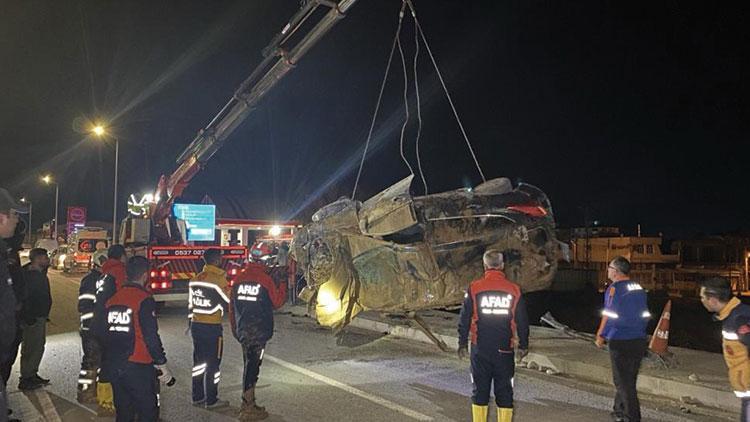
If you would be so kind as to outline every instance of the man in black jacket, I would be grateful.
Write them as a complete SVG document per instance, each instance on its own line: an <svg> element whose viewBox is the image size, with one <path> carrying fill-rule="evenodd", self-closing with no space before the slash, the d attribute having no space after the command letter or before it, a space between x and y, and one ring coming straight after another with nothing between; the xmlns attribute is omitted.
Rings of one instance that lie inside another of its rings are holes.
<svg viewBox="0 0 750 422"><path fill-rule="evenodd" d="M44 379L38 375L39 366L44 352L46 340L46 326L52 303L49 282L47 271L50 261L47 250L40 248L33 248L29 254L30 263L24 266L24 277L27 289L27 293L21 314L22 343L21 350L21 376L18 388L22 390L30 390L38 388L49 383L49 379Z"/></svg>
<svg viewBox="0 0 750 422"><path fill-rule="evenodd" d="M9 380L13 365L15 363L21 341L20 314L22 304L26 296L24 277L24 271L21 265L20 260L19 252L23 249L22 244L25 237L26 229L26 223L20 219L12 237L4 239L8 252L7 256L8 266L12 282L12 286L16 301L16 335L5 358L0 361L0 375L6 384Z"/></svg>
<svg viewBox="0 0 750 422"><path fill-rule="evenodd" d="M16 298L13 290L11 274L8 267L8 247L3 239L10 238L14 233L19 220L16 212L25 212L25 209L19 206L5 189L0 188L0 361L6 361L16 335ZM0 421L7 421L9 412L7 407L6 382L0 378Z"/></svg>

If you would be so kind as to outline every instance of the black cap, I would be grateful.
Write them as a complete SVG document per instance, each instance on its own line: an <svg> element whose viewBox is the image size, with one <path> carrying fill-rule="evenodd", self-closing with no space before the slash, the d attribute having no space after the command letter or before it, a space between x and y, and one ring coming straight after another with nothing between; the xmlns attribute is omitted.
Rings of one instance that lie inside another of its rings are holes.
<svg viewBox="0 0 750 422"><path fill-rule="evenodd" d="M28 208L24 205L18 204L6 189L0 187L0 212L6 212L12 210L18 213L24 214L28 213Z"/></svg>

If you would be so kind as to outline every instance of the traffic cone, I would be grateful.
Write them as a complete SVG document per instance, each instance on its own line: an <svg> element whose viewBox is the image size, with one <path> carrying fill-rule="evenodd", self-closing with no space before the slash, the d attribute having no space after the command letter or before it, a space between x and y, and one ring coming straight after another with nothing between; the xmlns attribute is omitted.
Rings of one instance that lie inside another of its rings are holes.
<svg viewBox="0 0 750 422"><path fill-rule="evenodd" d="M671 314L671 299L666 304L649 344L649 350L657 355L662 356L669 354L668 349L668 343Z"/></svg>

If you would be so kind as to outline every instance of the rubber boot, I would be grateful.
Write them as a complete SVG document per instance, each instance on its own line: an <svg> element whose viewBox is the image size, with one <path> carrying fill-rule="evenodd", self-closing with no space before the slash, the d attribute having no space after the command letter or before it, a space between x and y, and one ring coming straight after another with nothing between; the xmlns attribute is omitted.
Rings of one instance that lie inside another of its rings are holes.
<svg viewBox="0 0 750 422"><path fill-rule="evenodd" d="M115 409L113 399L113 394L112 387L110 383L99 382L96 389L97 395L97 404L98 402L97 416L102 417L115 416Z"/></svg>
<svg viewBox="0 0 750 422"><path fill-rule="evenodd" d="M81 370L79 376L77 388L77 401L82 404L95 403L97 402L96 396L97 388L97 381L96 383L97 374L95 370Z"/></svg>
<svg viewBox="0 0 750 422"><path fill-rule="evenodd" d="M498 422L512 422L513 416L513 408L498 408L497 411L498 418Z"/></svg>
<svg viewBox="0 0 750 422"><path fill-rule="evenodd" d="M480 405L472 404L472 422L487 422L488 412L488 405Z"/></svg>
<svg viewBox="0 0 750 422"><path fill-rule="evenodd" d="M248 422L266 419L269 415L263 407L257 406L255 399L254 387L245 391L242 398L243 400L239 415L239 420L242 422Z"/></svg>

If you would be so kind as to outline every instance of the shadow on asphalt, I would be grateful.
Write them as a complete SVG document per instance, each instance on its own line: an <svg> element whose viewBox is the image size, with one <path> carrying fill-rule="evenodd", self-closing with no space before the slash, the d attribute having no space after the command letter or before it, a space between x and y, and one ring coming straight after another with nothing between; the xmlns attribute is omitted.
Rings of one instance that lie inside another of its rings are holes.
<svg viewBox="0 0 750 422"><path fill-rule="evenodd" d="M439 409L438 413L451 420L457 421L466 420L471 416L471 399L465 396L455 393L443 390L436 389L432 387L422 384L410 384L409 387L421 396L431 402L435 409ZM456 406L456 403L466 403L465 407Z"/></svg>
<svg viewBox="0 0 750 422"><path fill-rule="evenodd" d="M384 337L388 334L373 332L362 331L360 330L354 331L347 329L343 329L340 333L336 335L336 344L343 347L354 348L359 347L374 342L379 339Z"/></svg>

